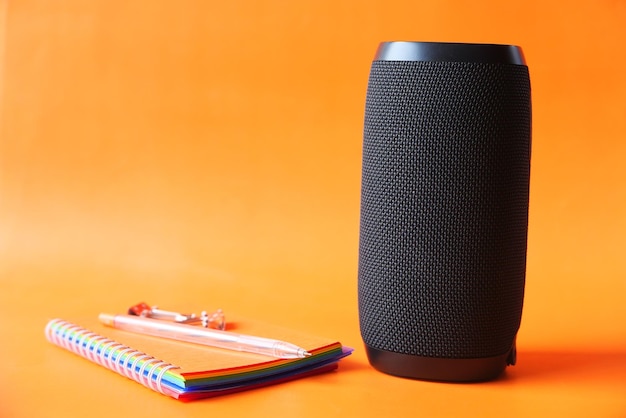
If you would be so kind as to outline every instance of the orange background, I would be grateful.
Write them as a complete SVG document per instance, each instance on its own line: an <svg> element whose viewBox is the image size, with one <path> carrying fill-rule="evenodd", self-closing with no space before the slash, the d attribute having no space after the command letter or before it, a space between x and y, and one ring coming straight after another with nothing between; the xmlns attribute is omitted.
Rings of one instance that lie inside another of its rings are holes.
<svg viewBox="0 0 626 418"><path fill-rule="evenodd" d="M493 0L463 1L222 1L0 0L0 387L0 416L219 416L291 414L297 416L538 416L626 416L626 168L626 76L626 4L623 0L502 2ZM367 363L358 331L356 283L362 128L365 93L370 63L378 42L388 40L420 40L521 44L531 72L533 103L533 145L527 283L517 365L496 382L476 385L447 385L400 379L375 372ZM102 311L121 311L142 300L166 308L194 311L218 308L335 338L356 349L336 373L191 404L178 403L64 353L44 340L43 329L48 319L93 317Z"/></svg>

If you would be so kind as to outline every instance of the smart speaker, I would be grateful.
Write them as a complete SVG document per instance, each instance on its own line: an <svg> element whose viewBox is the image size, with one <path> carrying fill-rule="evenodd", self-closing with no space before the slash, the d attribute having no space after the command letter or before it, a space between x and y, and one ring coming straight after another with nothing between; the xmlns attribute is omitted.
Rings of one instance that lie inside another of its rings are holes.
<svg viewBox="0 0 626 418"><path fill-rule="evenodd" d="M416 42L390 42L380 44L371 67L366 97L363 143L358 280L358 299L360 330L369 360L373 367L388 374L426 380L463 382L489 380L497 377L516 360L515 338L520 325L525 283L531 141L531 106L529 73L520 47L505 45Z"/></svg>

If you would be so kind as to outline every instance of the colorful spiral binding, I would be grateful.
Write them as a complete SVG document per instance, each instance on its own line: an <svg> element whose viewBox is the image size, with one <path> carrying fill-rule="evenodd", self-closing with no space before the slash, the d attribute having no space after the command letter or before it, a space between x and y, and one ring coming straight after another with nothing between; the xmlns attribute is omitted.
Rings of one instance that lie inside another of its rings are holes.
<svg viewBox="0 0 626 418"><path fill-rule="evenodd" d="M162 383L163 377L168 370L178 369L178 367L153 357L90 331L72 323L59 319L52 319L47 325L45 329L46 338L54 344L73 352L78 355L139 383L149 388L165 395L175 397L171 391L166 391Z"/></svg>

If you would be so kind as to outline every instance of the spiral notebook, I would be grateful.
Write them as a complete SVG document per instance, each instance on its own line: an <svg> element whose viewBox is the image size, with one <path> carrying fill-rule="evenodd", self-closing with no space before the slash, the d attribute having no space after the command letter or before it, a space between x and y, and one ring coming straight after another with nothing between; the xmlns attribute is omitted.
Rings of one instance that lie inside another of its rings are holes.
<svg viewBox="0 0 626 418"><path fill-rule="evenodd" d="M255 354L209 347L131 333L103 326L96 321L84 321L79 325L60 319L50 320L45 329L46 338L54 344L139 383L148 388L174 398L185 401L216 396L283 382L337 369L339 360L352 353L352 349L343 346L340 342L308 335L294 331L243 320L236 323L237 332L289 341L308 350L312 356L300 359L281 359Z"/></svg>

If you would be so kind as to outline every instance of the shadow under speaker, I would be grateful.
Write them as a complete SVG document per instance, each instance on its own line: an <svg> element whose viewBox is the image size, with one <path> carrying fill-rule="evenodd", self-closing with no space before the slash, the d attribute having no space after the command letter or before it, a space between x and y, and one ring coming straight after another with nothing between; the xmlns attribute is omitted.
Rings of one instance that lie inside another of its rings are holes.
<svg viewBox="0 0 626 418"><path fill-rule="evenodd" d="M507 366L515 363L515 340L521 321L525 282L531 142L531 93L528 69L521 48L507 45L412 42L390 42L380 44L371 67L367 91L364 124L358 277L358 300L360 329L370 363L377 369L389 374L418 379L442 381L485 381L499 376Z"/></svg>

